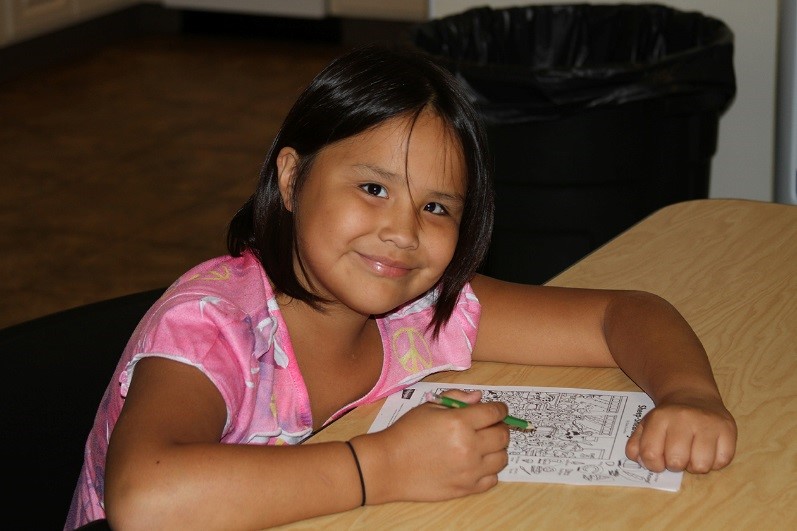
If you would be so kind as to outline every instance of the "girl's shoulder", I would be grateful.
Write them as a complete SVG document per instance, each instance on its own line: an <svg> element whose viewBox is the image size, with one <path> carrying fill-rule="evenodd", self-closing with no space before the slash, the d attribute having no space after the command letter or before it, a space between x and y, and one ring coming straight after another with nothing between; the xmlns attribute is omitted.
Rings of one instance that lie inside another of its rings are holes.
<svg viewBox="0 0 797 531"><path fill-rule="evenodd" d="M236 257L227 255L213 258L197 265L179 277L150 308L137 327L135 335L139 341L153 341L160 331L177 330L189 327L194 330L206 330L210 335L215 329L229 331L237 329L244 335L255 324L274 318L273 313L277 306L273 290L259 261L249 253Z"/></svg>
<svg viewBox="0 0 797 531"><path fill-rule="evenodd" d="M434 312L439 293L436 288L431 290L421 297L410 302L385 315L380 321L385 328L391 329L412 327L419 330L429 328ZM441 329L440 335L443 337L450 333L457 334L461 333L463 327L469 330L473 330L477 328L481 310L480 303L469 283L466 283L460 292L450 318L446 324Z"/></svg>
<svg viewBox="0 0 797 531"><path fill-rule="evenodd" d="M274 298L274 293L260 262L248 251L237 257L225 255L210 259L195 266L179 277L166 291L162 299L178 296L183 297L209 297L221 299L245 311L261 307L268 301Z"/></svg>
<svg viewBox="0 0 797 531"><path fill-rule="evenodd" d="M379 398L412 384L431 373L447 370L463 370L470 367L473 348L475 344L481 312L480 303L468 284L460 292L450 319L440 329L439 334L435 336L431 324L438 292L432 291L377 320L385 351L383 374L369 398Z"/></svg>
<svg viewBox="0 0 797 531"><path fill-rule="evenodd" d="M394 320L401 319L410 315L421 313L434 309L434 306L439 297L439 287L435 287L430 290L418 298L408 302L389 313L384 316L385 319ZM457 301L454 312L463 311L475 311L479 309L479 302L469 282L464 284L457 297Z"/></svg>

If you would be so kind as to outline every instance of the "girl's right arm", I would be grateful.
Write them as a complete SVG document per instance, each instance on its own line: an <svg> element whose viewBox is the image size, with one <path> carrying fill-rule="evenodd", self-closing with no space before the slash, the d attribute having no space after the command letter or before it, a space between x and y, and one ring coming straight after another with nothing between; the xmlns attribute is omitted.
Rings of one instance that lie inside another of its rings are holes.
<svg viewBox="0 0 797 531"><path fill-rule="evenodd" d="M105 478L105 511L113 529L192 528L212 529L263 528L354 508L361 503L361 489L357 469L349 448L341 442L280 446L219 443L227 412L220 394L210 380L195 367L163 358L147 358L139 361L120 417L111 436ZM442 500L486 490L497 483L497 473L505 466L508 429L501 421L507 413L505 404L485 403L462 409L446 409L430 404L413 409L383 432L355 437L352 441L363 471L368 505L396 501L421 501ZM478 395L461 394L458 398L477 403Z"/></svg>

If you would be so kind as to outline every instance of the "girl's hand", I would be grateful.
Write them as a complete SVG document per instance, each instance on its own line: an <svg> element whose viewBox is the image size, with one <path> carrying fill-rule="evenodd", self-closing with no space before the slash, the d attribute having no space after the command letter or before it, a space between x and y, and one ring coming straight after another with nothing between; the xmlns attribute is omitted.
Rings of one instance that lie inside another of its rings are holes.
<svg viewBox="0 0 797 531"><path fill-rule="evenodd" d="M473 405L460 409L451 409L429 403L421 405L408 412L392 425L381 432L355 438L353 442L360 458L365 479L368 503L372 504L394 501L438 501L486 491L498 483L497 473L508 463L509 427L501 421L508 413L507 405L498 402L480 403L481 391L465 392L452 390L444 394Z"/></svg>
<svg viewBox="0 0 797 531"><path fill-rule="evenodd" d="M663 400L642 419L626 445L626 455L650 471L660 472L665 469L676 472L685 470L691 473L705 473L723 468L731 462L735 452L737 429L733 417L718 398L683 393L670 396Z"/></svg>

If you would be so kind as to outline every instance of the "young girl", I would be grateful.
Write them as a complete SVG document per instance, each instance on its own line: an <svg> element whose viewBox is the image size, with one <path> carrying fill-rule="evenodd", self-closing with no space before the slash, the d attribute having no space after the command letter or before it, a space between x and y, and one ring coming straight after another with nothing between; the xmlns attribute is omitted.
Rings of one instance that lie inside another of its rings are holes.
<svg viewBox="0 0 797 531"><path fill-rule="evenodd" d="M370 46L350 52L324 69L296 101L271 148L256 191L236 215L228 231L229 254L199 265L178 279L144 317L127 346L101 404L86 445L85 460L66 525L67 529L106 517L112 528L254 529L391 501L434 501L482 492L496 485L498 472L507 464L507 407L500 403L479 403L479 393L451 392L473 406L462 410L422 404L383 432L357 436L350 441L299 445L312 433L358 405L373 402L440 370L466 370L474 360L547 365L620 366L658 405L646 415L627 444L627 455L649 469L703 473L727 466L735 453L736 427L719 394L704 349L690 327L671 305L648 293L575 289L512 284L475 274L486 252L492 228L492 198L483 134L473 108L452 77L419 54Z"/></svg>

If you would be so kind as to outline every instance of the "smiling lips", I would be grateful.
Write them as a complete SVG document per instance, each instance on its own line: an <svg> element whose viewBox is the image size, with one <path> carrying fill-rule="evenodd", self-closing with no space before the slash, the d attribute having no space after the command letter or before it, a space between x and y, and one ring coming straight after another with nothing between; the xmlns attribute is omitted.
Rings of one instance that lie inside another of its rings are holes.
<svg viewBox="0 0 797 531"><path fill-rule="evenodd" d="M387 277L399 277L407 275L411 271L412 267L400 262L397 262L384 257L379 257L363 255L360 255L367 266L370 269L379 275Z"/></svg>

